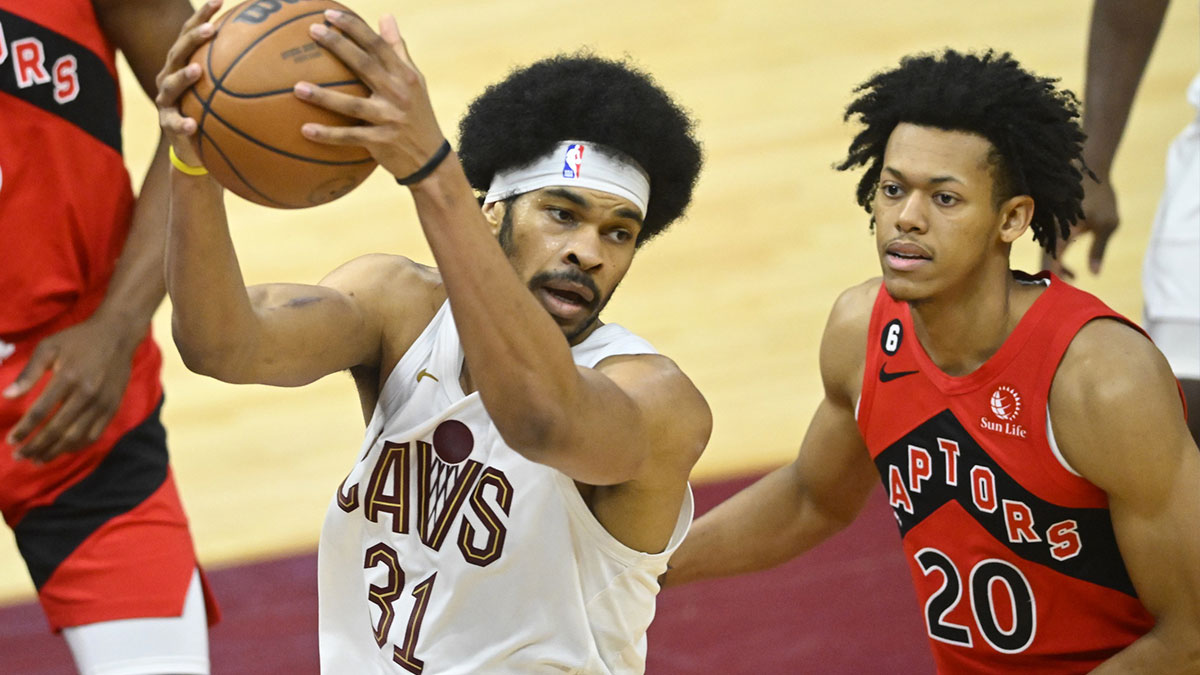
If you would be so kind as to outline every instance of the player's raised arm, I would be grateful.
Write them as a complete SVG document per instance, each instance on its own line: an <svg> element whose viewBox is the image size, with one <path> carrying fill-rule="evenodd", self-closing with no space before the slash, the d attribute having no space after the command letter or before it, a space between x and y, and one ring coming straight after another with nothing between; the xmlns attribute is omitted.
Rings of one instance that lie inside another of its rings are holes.
<svg viewBox="0 0 1200 675"><path fill-rule="evenodd" d="M380 328L374 314L365 308L374 296L368 292L356 296L356 290L369 288L366 278L377 264L368 259L351 263L332 275L326 285L268 285L248 291L244 284L224 210L222 188L201 165L190 138L196 131L196 121L179 113L178 98L200 77L200 66L187 63L192 53L214 34L210 20L220 7L220 0L208 0L186 23L158 77L160 124L174 151L166 264L167 287L173 301L173 334L183 359L192 370L230 382L253 382L288 386L304 384L329 373L378 360Z"/></svg>
<svg viewBox="0 0 1200 675"><path fill-rule="evenodd" d="M325 16L338 31L317 23L311 28L314 39L341 58L374 92L367 100L357 99L301 82L295 91L302 99L365 122L353 127L304 126L305 135L318 142L366 147L378 162L412 191L420 221L443 278L462 340L469 375L505 441L531 460L557 468L577 480L594 485L611 485L639 477L660 452L686 458L688 467L707 441L709 409L691 383L666 358L651 356L628 357L599 369L579 368L573 363L568 341L585 337L597 324L581 323L583 332L573 336L567 326L576 307L598 308L620 279L631 260L646 213L627 199L564 189L542 191L518 201L489 204L484 218L462 166L449 148L433 114L423 77L413 64L392 17L384 17L378 35L356 16L330 11ZM495 236L507 216L555 232L556 266L565 276L532 290L518 275Z"/></svg>
<svg viewBox="0 0 1200 675"><path fill-rule="evenodd" d="M1186 427L1178 389L1166 361L1147 339L1130 327L1108 319L1091 322L1079 332L1062 361L1051 390L1050 411L1054 431L1062 453L1073 469L1107 493L1113 528L1121 554L1140 601L1156 620L1154 628L1096 669L1093 673L1200 673L1200 526L1200 496L1194 488L1200 481L1200 454Z"/></svg>
<svg viewBox="0 0 1200 675"><path fill-rule="evenodd" d="M795 460L765 476L697 520L688 537L671 559L670 568L664 579L666 585L676 585L706 578L728 576L770 568L792 559L849 525L859 513L878 477L855 422L855 405L861 384L870 311L880 283L876 280L846 290L836 303L825 328L820 353L821 371L825 394L814 415Z"/></svg>

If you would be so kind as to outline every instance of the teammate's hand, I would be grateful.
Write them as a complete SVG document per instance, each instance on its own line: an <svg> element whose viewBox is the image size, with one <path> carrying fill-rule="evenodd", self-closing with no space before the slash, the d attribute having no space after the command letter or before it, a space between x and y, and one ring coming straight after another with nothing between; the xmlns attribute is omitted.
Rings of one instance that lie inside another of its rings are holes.
<svg viewBox="0 0 1200 675"><path fill-rule="evenodd" d="M36 347L29 361L13 383L2 390L4 398L15 398L25 395L49 372L49 382L7 435L6 442L16 448L15 457L45 463L63 453L79 450L98 439L119 407L130 376L133 353L142 335L129 335L128 327L94 317L42 340Z"/></svg>
<svg viewBox="0 0 1200 675"><path fill-rule="evenodd" d="M334 127L312 123L302 125L302 133L311 140L332 145L352 145L364 147L380 165L397 177L406 177L421 168L437 151L444 140L430 102L424 78L410 58L394 17L388 15L381 18L377 35L358 15L327 9L325 19L338 30L316 23L309 29L313 39L337 56L356 74L372 92L368 98L324 89L309 82L300 82L294 87L297 97L315 105L363 121L363 125Z"/></svg>
<svg viewBox="0 0 1200 675"><path fill-rule="evenodd" d="M1092 275L1098 275L1101 270L1104 256L1110 239L1119 226L1119 215L1117 209L1115 192L1107 178L1096 182L1085 176L1083 183L1085 193L1082 205L1084 215L1084 219L1072 227L1070 239L1059 242L1057 259L1052 259L1043 253L1043 268L1052 270L1061 277L1069 280L1075 277L1074 272L1062 264L1063 254L1067 246L1084 234L1091 234L1092 240L1088 256L1088 265Z"/></svg>
<svg viewBox="0 0 1200 675"><path fill-rule="evenodd" d="M179 108L179 98L201 78L201 67L197 64L188 64L195 51L215 34L215 28L209 21L221 7L223 0L206 0L184 24L179 35L169 51L163 67L156 77L158 91L155 102L159 110L159 120L163 133L174 149L177 157L184 163L197 166L201 164L198 154L191 140L198 127L196 121L183 115Z"/></svg>

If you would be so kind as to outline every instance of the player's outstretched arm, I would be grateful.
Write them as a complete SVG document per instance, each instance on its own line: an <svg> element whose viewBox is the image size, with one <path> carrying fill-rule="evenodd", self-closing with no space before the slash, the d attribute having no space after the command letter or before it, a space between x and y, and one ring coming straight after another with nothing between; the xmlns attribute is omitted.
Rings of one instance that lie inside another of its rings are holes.
<svg viewBox="0 0 1200 675"><path fill-rule="evenodd" d="M1107 493L1113 526L1122 557L1141 602L1157 618L1155 628L1092 672L1097 673L1200 673L1200 454L1186 427L1177 386L1166 361L1147 339L1128 326L1111 320L1097 320L1084 327L1069 346L1051 388L1050 411L1054 433L1065 459L1076 471Z"/></svg>
<svg viewBox="0 0 1200 675"><path fill-rule="evenodd" d="M576 368L561 330L516 275L483 214L453 152L411 187L418 215L453 306L470 376L499 432L510 446L531 460L557 468L578 481L593 485L613 485L647 476L665 453L690 466L708 439L709 408L689 380L665 357L623 358L595 370ZM378 35L357 16L329 11L325 17L338 31L317 23L311 29L314 39L341 58L373 90L370 98L353 97L300 82L295 91L301 99L361 120L364 124L344 127L304 126L305 135L320 143L362 145L387 170L398 178L411 176L424 166L444 142L423 78L414 65L392 17L383 17Z"/></svg>
<svg viewBox="0 0 1200 675"><path fill-rule="evenodd" d="M878 477L855 421L854 411L862 377L870 313L879 283L875 280L848 290L839 298L828 321L822 341L820 357L825 396L814 415L795 460L754 483L697 520L687 538L673 556L663 582L669 586L707 578L727 576L765 569L790 560L849 525L856 518Z"/></svg>
<svg viewBox="0 0 1200 675"><path fill-rule="evenodd" d="M179 97L201 76L198 64L187 65L191 54L214 34L210 20L220 8L220 0L209 0L186 22L158 77L158 104L162 129L183 167L170 171L171 200L166 251L166 282L173 304L173 336L185 363L196 372L234 383L260 383L287 386L301 385L339 370L379 361L381 327L369 303L378 296L370 276L379 262L371 257L352 262L331 275L323 285L279 284L246 289L224 212L222 187L203 171L190 138L197 130L196 121L182 115L178 107Z"/></svg>

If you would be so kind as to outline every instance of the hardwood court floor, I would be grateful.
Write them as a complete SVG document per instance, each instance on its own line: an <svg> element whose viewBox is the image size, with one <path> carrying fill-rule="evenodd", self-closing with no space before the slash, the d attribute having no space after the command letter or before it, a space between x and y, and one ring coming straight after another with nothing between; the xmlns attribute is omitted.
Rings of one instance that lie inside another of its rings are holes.
<svg viewBox="0 0 1200 675"><path fill-rule="evenodd" d="M838 291L878 272L866 216L853 202L854 177L832 171L853 131L840 118L854 85L908 53L942 48L1011 50L1025 65L1080 89L1090 3L1079 0L852 2L640 2L635 0L532 2L346 0L372 22L386 11L395 12L414 58L427 76L444 131L453 139L457 120L469 99L515 66L552 53L586 48L604 56L628 56L660 81L697 119L708 159L689 218L643 251L604 317L636 330L677 361L707 396L716 417L712 443L694 473L698 481L763 470L790 460L820 396L816 349L826 314ZM166 412L175 470L203 562L218 567L314 549L326 504L359 447L362 422L351 380L337 374L305 388L284 390L222 384L186 372L171 345L166 306L154 323L165 353ZM430 263L407 193L379 171L358 191L335 203L304 211L273 211L228 197L233 233L248 282L315 282L342 261L373 251L397 252ZM1162 181L1164 150L1193 114L1182 95L1198 64L1198 3L1174 2L1133 112L1114 174L1125 220L1101 277L1083 276L1081 284L1133 318L1140 316L1140 262ZM139 177L154 142L155 116L130 79L126 78L126 154ZM0 602L28 600L33 591L9 535L0 537ZM1013 254L1016 266L1033 267L1037 256L1028 240ZM1081 269L1082 249L1067 259Z"/></svg>

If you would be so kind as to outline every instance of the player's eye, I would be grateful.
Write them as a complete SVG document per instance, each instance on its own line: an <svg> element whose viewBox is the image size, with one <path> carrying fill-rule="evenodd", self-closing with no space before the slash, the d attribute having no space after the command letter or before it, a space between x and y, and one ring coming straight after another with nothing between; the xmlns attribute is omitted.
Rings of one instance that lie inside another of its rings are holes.
<svg viewBox="0 0 1200 675"><path fill-rule="evenodd" d="M893 183L882 183L879 188L879 192L886 197L893 198L900 196L901 190L897 184Z"/></svg>
<svg viewBox="0 0 1200 675"><path fill-rule="evenodd" d="M934 198L937 203L942 206L952 206L958 203L959 199L955 196L947 193L937 193Z"/></svg>
<svg viewBox="0 0 1200 675"><path fill-rule="evenodd" d="M574 221L574 216L570 211L556 207L548 207L547 210L555 220L561 223L568 223Z"/></svg>
<svg viewBox="0 0 1200 675"><path fill-rule="evenodd" d="M628 242L634 239L634 236L632 232L625 228L621 227L622 228L615 228L610 232L610 236L616 241L620 243Z"/></svg>

